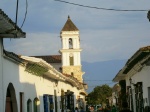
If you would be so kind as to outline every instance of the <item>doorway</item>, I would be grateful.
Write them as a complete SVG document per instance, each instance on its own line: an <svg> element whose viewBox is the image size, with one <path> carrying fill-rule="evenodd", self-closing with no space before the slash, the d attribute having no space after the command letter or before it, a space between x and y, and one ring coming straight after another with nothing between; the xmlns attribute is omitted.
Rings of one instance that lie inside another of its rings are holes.
<svg viewBox="0 0 150 112"><path fill-rule="evenodd" d="M14 87L12 83L9 83L8 88L7 86L6 99L5 112L18 112L17 105L16 96Z"/></svg>

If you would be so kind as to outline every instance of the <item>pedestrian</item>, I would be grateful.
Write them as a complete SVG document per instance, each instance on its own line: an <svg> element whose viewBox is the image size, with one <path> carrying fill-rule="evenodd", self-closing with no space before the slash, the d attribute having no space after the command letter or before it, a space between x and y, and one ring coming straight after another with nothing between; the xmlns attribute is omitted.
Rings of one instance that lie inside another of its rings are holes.
<svg viewBox="0 0 150 112"><path fill-rule="evenodd" d="M75 112L79 112L78 107L75 107Z"/></svg>
<svg viewBox="0 0 150 112"><path fill-rule="evenodd" d="M128 103L126 102L122 102L122 110L118 111L121 112L133 112L129 110L131 109L128 109Z"/></svg>
<svg viewBox="0 0 150 112"><path fill-rule="evenodd" d="M144 110L144 112L150 112L150 106L146 106Z"/></svg>
<svg viewBox="0 0 150 112"><path fill-rule="evenodd" d="M111 112L111 107L110 106L106 107L108 108L107 112Z"/></svg>
<svg viewBox="0 0 150 112"><path fill-rule="evenodd" d="M92 106L94 105L90 106L90 112L97 112L94 110L94 106Z"/></svg>
<svg viewBox="0 0 150 112"><path fill-rule="evenodd" d="M71 112L70 109L67 109L66 112Z"/></svg>
<svg viewBox="0 0 150 112"><path fill-rule="evenodd" d="M97 111L98 112L103 112L103 107L99 107Z"/></svg>
<svg viewBox="0 0 150 112"><path fill-rule="evenodd" d="M83 107L80 107L80 112L84 112Z"/></svg>
<svg viewBox="0 0 150 112"><path fill-rule="evenodd" d="M112 112L117 112L117 110L115 106L116 105L113 105L111 111Z"/></svg>
<svg viewBox="0 0 150 112"><path fill-rule="evenodd" d="M105 106L105 109L104 107L103 112L111 112L111 107L109 106Z"/></svg>

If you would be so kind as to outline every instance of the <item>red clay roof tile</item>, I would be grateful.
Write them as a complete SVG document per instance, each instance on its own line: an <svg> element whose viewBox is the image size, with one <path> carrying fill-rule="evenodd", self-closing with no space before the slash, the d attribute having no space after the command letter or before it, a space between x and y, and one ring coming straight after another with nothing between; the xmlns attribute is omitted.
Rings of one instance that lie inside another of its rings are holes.
<svg viewBox="0 0 150 112"><path fill-rule="evenodd" d="M40 58L47 62L48 63L61 63L61 55L49 55L45 56L31 56L33 57Z"/></svg>

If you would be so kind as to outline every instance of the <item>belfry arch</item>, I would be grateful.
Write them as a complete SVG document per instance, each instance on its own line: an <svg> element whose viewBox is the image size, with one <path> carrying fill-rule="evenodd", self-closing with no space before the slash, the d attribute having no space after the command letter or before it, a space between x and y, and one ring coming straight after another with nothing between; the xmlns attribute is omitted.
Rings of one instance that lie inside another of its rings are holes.
<svg viewBox="0 0 150 112"><path fill-rule="evenodd" d="M16 95L14 87L12 83L9 83L8 88L7 86L6 99L5 112L18 112L17 104Z"/></svg>

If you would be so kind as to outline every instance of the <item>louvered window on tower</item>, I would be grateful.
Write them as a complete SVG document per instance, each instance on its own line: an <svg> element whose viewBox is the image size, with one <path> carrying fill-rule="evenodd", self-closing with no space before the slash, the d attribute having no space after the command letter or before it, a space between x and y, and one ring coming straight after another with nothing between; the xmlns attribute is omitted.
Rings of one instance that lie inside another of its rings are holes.
<svg viewBox="0 0 150 112"><path fill-rule="evenodd" d="M72 38L69 38L69 49L72 49L73 47Z"/></svg>
<svg viewBox="0 0 150 112"><path fill-rule="evenodd" d="M70 58L70 66L73 65L74 65L74 60L73 56L68 57Z"/></svg>

